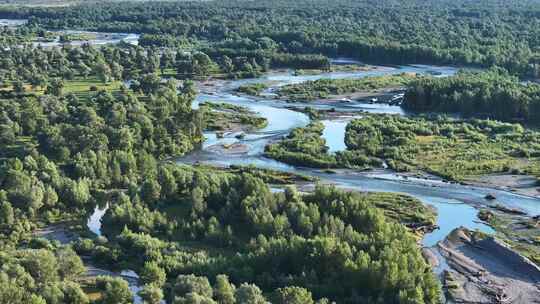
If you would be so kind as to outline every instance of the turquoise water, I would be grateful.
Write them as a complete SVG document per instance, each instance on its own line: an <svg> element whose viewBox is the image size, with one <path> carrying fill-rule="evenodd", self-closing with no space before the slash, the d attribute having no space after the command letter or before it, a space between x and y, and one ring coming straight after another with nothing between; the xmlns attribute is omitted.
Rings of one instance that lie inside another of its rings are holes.
<svg viewBox="0 0 540 304"><path fill-rule="evenodd" d="M228 82L221 90L211 95L200 94L194 104L195 108L201 101L216 102L224 102L245 106L267 118L269 123L265 129L248 134L245 139L233 141L248 145L249 151L244 155L225 155L208 151L209 145L232 141L232 135L223 139L218 139L208 133L209 142L200 150L179 160L179 162L190 162L199 161L221 166L238 165L253 165L260 167L305 174L319 177L322 181L334 184L340 187L362 191L393 192L407 194L417 198L437 209L439 229L425 237L423 245L430 246L443 239L451 230L463 226L472 229L479 229L488 233L494 232L491 228L478 221L476 207L493 204L483 198L490 192L496 195L499 203L512 208L519 208L531 214L540 214L540 200L503 191L445 183L441 181L399 180L391 170L380 174L368 174L356 172L329 174L312 169L296 167L263 157L264 147L271 141L278 140L293 128L307 125L310 119L305 115L285 107L290 106L302 107L309 106L319 109L333 108L337 111L358 112L353 118L360 118L363 111L376 113L407 114L398 106L393 106L355 102L343 103L293 103L268 99L256 99L232 94L232 89L246 83L267 82L273 87L323 78L358 78L377 75L396 74L405 72L412 73L437 73L441 78L457 73L458 68L415 65L413 66L381 67L373 71L326 73L317 75L307 75L295 76L289 72L266 75L260 78ZM335 152L345 150L344 135L348 119L338 120L324 120L325 129L323 135L331 152Z"/></svg>

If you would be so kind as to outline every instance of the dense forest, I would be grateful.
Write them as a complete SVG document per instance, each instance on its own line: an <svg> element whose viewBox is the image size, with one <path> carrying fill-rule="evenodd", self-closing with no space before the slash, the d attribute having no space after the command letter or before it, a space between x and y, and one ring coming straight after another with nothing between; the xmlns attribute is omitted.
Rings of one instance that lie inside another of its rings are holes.
<svg viewBox="0 0 540 304"><path fill-rule="evenodd" d="M84 47L68 49L46 49L18 48L11 50L3 49L2 73L4 84L0 100L0 140L2 144L0 167L0 240L1 246L0 303L89 303L92 290L98 292L101 303L131 303L132 293L123 279L112 277L98 277L88 281L81 276L86 271L81 259L70 246L48 241L33 235L36 229L48 224L72 222L76 227L98 203L106 199L111 190L135 187L147 175L154 171L161 158L185 154L201 143L204 122L199 113L190 109L194 94L192 83L163 82L156 74L148 73L138 77L129 90L117 81L122 78L122 62L136 71L153 70L120 59L129 60L129 51L121 48L99 48ZM146 51L139 64L149 64Z"/></svg>
<svg viewBox="0 0 540 304"><path fill-rule="evenodd" d="M405 95L403 106L407 109L420 112L431 111L453 113L458 113L469 117L473 116L496 119L507 121L521 121L535 124L540 121L540 86L536 83L521 83L518 78L510 76L505 70L493 69L485 72L463 72L454 77L444 78L422 78L411 83Z"/></svg>
<svg viewBox="0 0 540 304"><path fill-rule="evenodd" d="M159 157L186 153L199 138L200 130L196 127L197 113L186 107L192 97L188 87L180 87L178 95L167 82L160 85L158 91L149 96L129 91L113 96L105 92L95 92L91 99L80 101L73 95L28 96L5 99L3 105L5 153L2 169L2 217L4 255L1 277L11 288L0 292L1 301L9 299L19 303L88 303L87 288L100 291L100 303L130 303L131 297L126 281L117 278L99 277L82 285L72 281L85 270L80 259L72 250L44 240L32 238L28 233L41 224L84 215L98 202L109 202L111 209L104 218L104 237L77 240L74 248L80 255L91 256L96 263L114 266L129 265L138 270L145 285L140 294L149 303L158 303L162 296L174 303L228 303L235 300L241 303L264 303L268 297L275 303L290 303L289 298L297 299L297 303L326 302L325 298L345 303L365 302L436 303L439 296L438 284L421 256L414 237L398 222L388 221L376 205L389 201L389 197L347 193L323 186L310 195L301 195L292 188L281 194L272 194L262 180L250 174L217 173L158 162ZM428 221L425 210L411 209L393 216L405 224ZM27 244L20 249L8 249L18 243ZM418 207L420 202L404 200ZM351 284L335 284L346 280ZM12 299L12 292L21 297ZM159 102L167 97L166 105Z"/></svg>
<svg viewBox="0 0 540 304"><path fill-rule="evenodd" d="M0 16L7 18L29 18L31 26L53 28L78 28L103 31L143 33L141 44L149 46L195 46L212 57L216 55L239 56L264 58L278 66L300 67L295 61L301 56L321 54L331 57L344 56L357 58L364 61L384 63L425 63L494 66L501 66L516 74L536 77L538 73L539 54L538 29L540 7L536 1L422 1L360 1L340 0L329 3L325 1L270 1L258 2L229 0L216 2L111 2L74 5L62 8L11 8L7 7L0 9ZM325 66L324 58L306 58L303 67Z"/></svg>
<svg viewBox="0 0 540 304"><path fill-rule="evenodd" d="M378 202L397 200L410 206L393 214L404 223L430 223L430 215L417 201L404 198L372 194L348 193L327 187L320 187L312 194L302 195L293 188L287 188L283 193L273 194L261 180L248 174L239 175L222 174L169 165L160 167L156 177L147 179L139 190L128 195L120 194L112 201L113 207L104 219L104 234L111 241L106 250L87 240L82 240L78 248L111 264L126 263L140 265L155 264L165 272L175 286L184 280L185 274L201 275L201 280L212 282L217 274L226 273L230 282L242 288L241 282L254 282L270 299L275 288L294 288L309 296L305 303L311 303L311 293L316 300L325 297L342 303L371 302L400 302L416 299L430 304L438 301L438 287L416 247L415 240L402 226L393 221L387 221L377 206ZM206 298L213 298L212 289L205 283L204 291L191 287L184 289L173 288L166 296L171 299L190 296L189 291ZM165 176L169 177L168 184L162 183ZM259 299L265 299L259 290ZM289 303L279 300L273 303ZM190 250L184 250L188 243Z"/></svg>

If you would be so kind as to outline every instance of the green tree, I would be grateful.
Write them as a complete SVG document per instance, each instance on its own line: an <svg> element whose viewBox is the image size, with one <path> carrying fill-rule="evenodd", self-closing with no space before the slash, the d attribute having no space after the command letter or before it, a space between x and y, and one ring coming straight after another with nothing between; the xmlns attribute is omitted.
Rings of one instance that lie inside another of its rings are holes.
<svg viewBox="0 0 540 304"><path fill-rule="evenodd" d="M139 87L140 90L145 94L153 94L157 92L160 87L161 82L161 78L156 74L152 73L148 74L146 74L142 76L138 79Z"/></svg>
<svg viewBox="0 0 540 304"><path fill-rule="evenodd" d="M173 295L181 297L190 293L196 294L208 298L212 298L213 292L211 285L206 277L201 277L193 275L179 275L177 278L173 288Z"/></svg>
<svg viewBox="0 0 540 304"><path fill-rule="evenodd" d="M312 304L314 303L311 292L310 292L304 288L293 286L291 287L287 287L278 289L275 293L273 303L278 304Z"/></svg>
<svg viewBox="0 0 540 304"><path fill-rule="evenodd" d="M217 276L216 277L216 281L214 289L214 296L216 300L219 304L235 304L235 287L229 281L228 277L222 274Z"/></svg>
<svg viewBox="0 0 540 304"><path fill-rule="evenodd" d="M154 284L147 284L142 287L142 288L138 293L141 298L145 304L159 304L163 298L163 292L160 286L158 286Z"/></svg>
<svg viewBox="0 0 540 304"><path fill-rule="evenodd" d="M62 79L58 78L55 78L51 80L47 86L45 93L48 94L56 96L61 96L64 87L64 83Z"/></svg>
<svg viewBox="0 0 540 304"><path fill-rule="evenodd" d="M22 81L15 81L13 84L13 91L18 94L24 93L25 89L24 84Z"/></svg>
<svg viewBox="0 0 540 304"><path fill-rule="evenodd" d="M105 63L102 62L95 65L94 68L95 73L100 80L104 83L109 83L112 79L112 71L109 65Z"/></svg>
<svg viewBox="0 0 540 304"><path fill-rule="evenodd" d="M5 201L0 204L0 224L11 225L13 224L15 219L14 212L13 208L9 202Z"/></svg>
<svg viewBox="0 0 540 304"><path fill-rule="evenodd" d="M164 270L155 262L146 262L139 274L142 284L153 284L159 287L163 286L166 280L166 274Z"/></svg>
<svg viewBox="0 0 540 304"><path fill-rule="evenodd" d="M77 181L67 180L64 188L64 197L67 201L71 203L73 207L82 207L86 205L86 204L91 198L89 183L88 179L80 179Z"/></svg>
<svg viewBox="0 0 540 304"><path fill-rule="evenodd" d="M82 261L75 251L70 248L64 248L59 250L56 254L58 263L58 267L60 276L64 279L68 279L72 280L84 273L86 270Z"/></svg>
<svg viewBox="0 0 540 304"><path fill-rule="evenodd" d="M120 278L106 278L102 295L102 304L131 304L133 301L133 296L129 288L128 282Z"/></svg>
<svg viewBox="0 0 540 304"><path fill-rule="evenodd" d="M64 299L65 303L74 304L87 304L90 302L88 297L86 294L77 283L71 282L64 282L62 285L62 290L64 295Z"/></svg>
<svg viewBox="0 0 540 304"><path fill-rule="evenodd" d="M255 285L248 284L244 283L237 288L235 293L236 303L241 304L267 304L267 301L263 295L261 290Z"/></svg>
<svg viewBox="0 0 540 304"><path fill-rule="evenodd" d="M22 252L22 256L20 262L21 264L26 270L34 279L37 283L45 285L59 280L58 271L58 266L57 259L51 251L43 249L29 249Z"/></svg>
<svg viewBox="0 0 540 304"><path fill-rule="evenodd" d="M151 178L148 178L143 184L141 188L141 197L143 201L150 205L153 205L160 197L161 190L161 186L159 184L155 179Z"/></svg>
<svg viewBox="0 0 540 304"><path fill-rule="evenodd" d="M174 299L173 304L216 304L216 303L213 299L208 297L202 296L196 293L189 293L182 297L178 297Z"/></svg>

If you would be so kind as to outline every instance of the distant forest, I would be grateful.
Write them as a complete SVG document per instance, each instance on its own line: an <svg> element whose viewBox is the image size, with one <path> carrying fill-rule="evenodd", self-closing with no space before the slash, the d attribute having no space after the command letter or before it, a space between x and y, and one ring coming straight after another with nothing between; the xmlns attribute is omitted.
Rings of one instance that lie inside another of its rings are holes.
<svg viewBox="0 0 540 304"><path fill-rule="evenodd" d="M330 57L343 56L354 57L364 61L389 64L416 63L492 66L500 66L515 74L536 78L540 71L540 1L471 1L467 0L447 1L352 1L348 0L326 1L202 1L204 2L119 2L75 5L61 8L7 7L0 9L0 16L4 18L28 18L35 27L82 29L105 31L143 33L141 44L149 46L196 45L203 48L209 46L209 52L232 55L240 53L246 56L265 57L268 53L293 54L322 54Z"/></svg>

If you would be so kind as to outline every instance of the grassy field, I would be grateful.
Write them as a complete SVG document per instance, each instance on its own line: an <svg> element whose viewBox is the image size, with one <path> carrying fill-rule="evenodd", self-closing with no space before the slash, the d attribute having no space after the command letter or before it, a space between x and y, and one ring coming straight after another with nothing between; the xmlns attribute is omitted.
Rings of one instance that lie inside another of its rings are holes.
<svg viewBox="0 0 540 304"><path fill-rule="evenodd" d="M64 80L63 83L64 85L62 91L63 95L72 93L80 97L87 97L93 87L96 91L101 90L105 90L112 93L119 90L122 85L122 81L115 81L104 83L95 77L81 78L83 77L77 77L72 80ZM25 93L32 93L38 95L44 95L46 88L44 87L34 87L29 84L24 84L23 87ZM0 89L2 91L13 91L13 85L7 85Z"/></svg>
<svg viewBox="0 0 540 304"><path fill-rule="evenodd" d="M224 103L202 103L200 108L205 109L205 130L224 131L252 130L261 129L267 126L268 122L266 118L259 116L245 107L237 106Z"/></svg>
<svg viewBox="0 0 540 304"><path fill-rule="evenodd" d="M293 100L305 101L323 99L338 95L364 92L373 93L381 89L401 87L405 86L411 81L418 77L414 74L402 74L398 75L391 75L368 77L357 79L321 79L313 81L309 81L297 84L286 85L280 88L277 93L280 97Z"/></svg>
<svg viewBox="0 0 540 304"><path fill-rule="evenodd" d="M63 93L66 94L73 93L81 97L87 96L90 91L91 93L91 88L94 87L98 90L105 90L112 93L119 90L122 84L122 81L113 81L108 83L104 83L94 77L91 77L86 79L79 78L79 79L65 81L65 85L63 89Z"/></svg>
<svg viewBox="0 0 540 304"><path fill-rule="evenodd" d="M380 193L370 193L365 195L369 201L379 208L383 210L384 214L391 219L395 220L407 226L418 225L435 225L437 215L435 211L427 206L417 199L413 198L409 196L395 193L386 193L382 192Z"/></svg>
<svg viewBox="0 0 540 304"><path fill-rule="evenodd" d="M538 175L540 168L540 133L524 129L520 124L510 124L487 120L463 120L444 118L407 118L385 115L372 115L352 122L348 127L346 141L349 149L362 152L369 156L375 156L386 160L391 167L399 171L412 171L417 170L426 171L453 180L462 180L468 177L494 173L505 173Z"/></svg>

